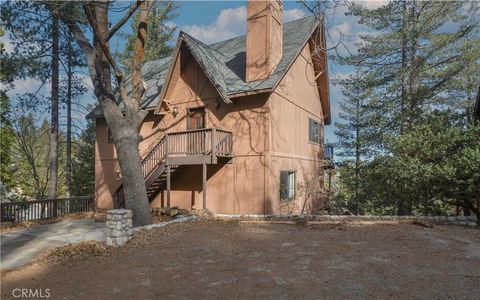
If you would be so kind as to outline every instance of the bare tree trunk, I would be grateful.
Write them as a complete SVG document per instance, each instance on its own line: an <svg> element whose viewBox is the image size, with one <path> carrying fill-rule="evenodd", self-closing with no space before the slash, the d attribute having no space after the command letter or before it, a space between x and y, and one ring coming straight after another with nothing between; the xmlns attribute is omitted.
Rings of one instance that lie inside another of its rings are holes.
<svg viewBox="0 0 480 300"><path fill-rule="evenodd" d="M408 58L407 60L408 52L408 16L407 1L403 1L402 14L402 63L401 74L402 78L400 112L401 123L400 124L400 136L404 133L409 124L410 116L407 116L406 111L408 95L408 89L409 85L408 78ZM398 215L406 215L405 201L401 196L397 200Z"/></svg>
<svg viewBox="0 0 480 300"><path fill-rule="evenodd" d="M356 214L359 215L360 213L359 186L359 181L360 153L360 124L359 119L360 121L360 98L356 98L356 135L355 140L356 138L355 145L355 195L356 207ZM357 97L359 97L358 95L357 93Z"/></svg>
<svg viewBox="0 0 480 300"><path fill-rule="evenodd" d="M72 142L71 138L72 120L71 112L72 100L72 46L71 44L72 42L70 34L69 33L68 38L67 53L68 56L67 61L67 97L67 123L66 160L66 197L70 199L71 193L71 185L72 163Z"/></svg>
<svg viewBox="0 0 480 300"><path fill-rule="evenodd" d="M411 112L410 113L412 117L412 121L419 117L418 97L419 97L418 93L419 81L418 67L419 59L417 54L419 38L418 34L417 5L417 1L413 0L411 4L412 5L411 10L412 30L411 28L412 35L410 38L411 42L410 57L411 64L410 71L410 108Z"/></svg>
<svg viewBox="0 0 480 300"><path fill-rule="evenodd" d="M147 27L148 15L154 1L137 0L131 4L130 8L120 20L114 25L110 26L108 18L109 1L75 2L82 6L90 28L93 32L93 44L89 40L81 27L82 21L72 18L67 14L62 14L62 19L69 29L87 58L88 66L88 71L94 87L94 93L102 106L104 116L113 138L122 174L126 206L133 211L133 226L139 226L151 223L151 218L149 205L138 147L141 139L139 129L147 113L139 107L145 90L140 71L141 64L147 38ZM123 73L113 58L108 45L109 40L130 18L139 7L141 7L138 17L139 23L137 34L137 40L135 44L131 86L133 91L130 96L126 89ZM111 69L116 79L117 85L116 90L118 94L114 94L111 82ZM48 8L53 11L57 8L49 2L45 2ZM123 105L123 112L117 103L118 95Z"/></svg>
<svg viewBox="0 0 480 300"><path fill-rule="evenodd" d="M408 50L407 31L407 1L403 2L402 26L402 76L401 99L401 109L400 113L401 119L400 130L400 134L403 134L406 120L405 119L406 115L405 112L405 108L407 100L408 88L408 81L407 70L408 66L407 57Z"/></svg>
<svg viewBox="0 0 480 300"><path fill-rule="evenodd" d="M119 163L122 174L123 185L126 208L132 210L134 216L133 221L133 226L139 226L146 225L151 223L151 216L139 151L138 147L141 137L139 134L139 129L144 117L139 111L139 103L143 92L137 90L137 82L141 82L139 61L143 57L144 41L142 45L135 44L135 48L134 67L132 79L132 85L134 97L138 97L138 101L129 97L124 88L123 76L118 68L112 58L105 55L110 55L106 43L102 42L106 40L109 28L108 21L108 3L101 3L96 5L93 13L96 17L97 32L98 36L95 47L97 53L96 57L100 59L99 63L102 67L102 81L106 94L113 94L113 91L110 79L111 76L110 65L113 67L118 84L122 100L126 102L126 106L125 116L122 115L110 97L101 91L96 95L101 101L106 121L111 131L117 153ZM145 28L138 28L139 36L146 39L146 23L140 22L140 27L144 26ZM142 10L139 14L146 13Z"/></svg>
<svg viewBox="0 0 480 300"><path fill-rule="evenodd" d="M138 131L127 127L123 128L117 129L123 137L122 142L116 144L117 155L120 163L120 168L122 173L122 177L124 189L125 199L131 199L134 201L125 201L126 208L131 210L138 217L134 221L134 226L140 226L151 221L150 209L149 209L143 173L140 156L138 151L139 139ZM139 201L143 199L146 201Z"/></svg>
<svg viewBox="0 0 480 300"><path fill-rule="evenodd" d="M48 196L49 199L54 199L57 195L58 167L58 110L59 88L59 23L57 17L52 13L52 80L51 103L51 115L50 148L49 158L50 162L50 176ZM56 216L56 203L53 208L53 216Z"/></svg>

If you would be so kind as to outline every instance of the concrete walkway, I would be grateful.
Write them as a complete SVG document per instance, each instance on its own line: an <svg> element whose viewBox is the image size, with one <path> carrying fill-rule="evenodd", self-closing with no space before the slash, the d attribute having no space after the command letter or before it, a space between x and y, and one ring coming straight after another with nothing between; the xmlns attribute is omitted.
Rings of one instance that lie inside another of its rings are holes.
<svg viewBox="0 0 480 300"><path fill-rule="evenodd" d="M19 267L29 262L48 249L67 244L90 240L97 240L102 241L106 239L105 224L89 219L87 220L73 220L35 226L30 228L22 229L0 234L1 246L1 260L0 269L6 269Z"/></svg>

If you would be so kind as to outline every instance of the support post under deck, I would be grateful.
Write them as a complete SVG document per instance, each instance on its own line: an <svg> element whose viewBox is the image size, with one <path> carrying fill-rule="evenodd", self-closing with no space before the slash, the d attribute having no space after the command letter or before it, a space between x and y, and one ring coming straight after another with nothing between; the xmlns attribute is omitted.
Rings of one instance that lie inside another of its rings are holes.
<svg viewBox="0 0 480 300"><path fill-rule="evenodd" d="M171 197L170 199L171 185L171 170L170 166L167 166L167 207L170 207L171 201L170 203Z"/></svg>
<svg viewBox="0 0 480 300"><path fill-rule="evenodd" d="M202 182L203 198L203 209L205 209L207 208L206 203L207 200L206 195L206 186L207 170L207 166L204 162L202 166L203 168Z"/></svg>

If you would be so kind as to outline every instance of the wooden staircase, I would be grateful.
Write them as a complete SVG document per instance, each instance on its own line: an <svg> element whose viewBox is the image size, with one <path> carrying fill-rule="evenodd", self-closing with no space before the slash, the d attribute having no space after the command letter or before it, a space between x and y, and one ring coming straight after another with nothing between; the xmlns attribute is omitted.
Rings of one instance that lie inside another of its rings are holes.
<svg viewBox="0 0 480 300"><path fill-rule="evenodd" d="M211 164L217 164L220 158L223 163L225 158L229 159L233 157L232 150L233 141L231 132L226 131L214 128L208 128L171 133L167 133L142 160L142 167L149 201L152 201L162 190L167 190L167 206L170 206L170 190L172 177L175 177L179 170L190 165L203 165L203 174L204 206L206 199L206 165ZM121 208L125 207L125 202L122 184L113 194L115 208Z"/></svg>

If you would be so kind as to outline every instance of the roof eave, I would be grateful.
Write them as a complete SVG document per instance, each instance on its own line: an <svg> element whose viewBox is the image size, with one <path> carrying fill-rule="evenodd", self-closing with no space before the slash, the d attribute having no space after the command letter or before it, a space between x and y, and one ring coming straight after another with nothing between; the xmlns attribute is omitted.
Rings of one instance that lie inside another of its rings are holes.
<svg viewBox="0 0 480 300"><path fill-rule="evenodd" d="M255 90L242 92L234 93L228 95L230 99L236 98L253 95L259 94L268 93L272 92L274 90L271 88L263 88L265 89L261 89Z"/></svg>
<svg viewBox="0 0 480 300"><path fill-rule="evenodd" d="M283 74L276 82L273 86L271 90L274 91L286 75L305 47L309 42L312 36L315 31L321 24L319 20L316 20L314 24L313 28L310 34L299 49L294 58L289 64ZM325 99L325 105L322 104L322 110L324 114L324 124L330 126L331 122L330 96L328 84L328 67L327 60L325 60L325 67L326 81L327 83L325 88L327 95L327 99Z"/></svg>

